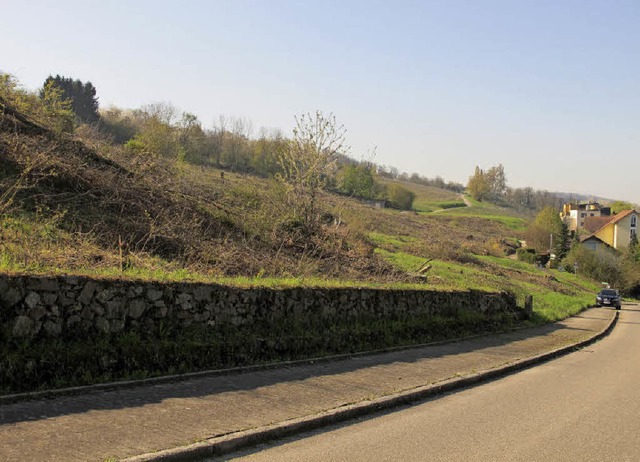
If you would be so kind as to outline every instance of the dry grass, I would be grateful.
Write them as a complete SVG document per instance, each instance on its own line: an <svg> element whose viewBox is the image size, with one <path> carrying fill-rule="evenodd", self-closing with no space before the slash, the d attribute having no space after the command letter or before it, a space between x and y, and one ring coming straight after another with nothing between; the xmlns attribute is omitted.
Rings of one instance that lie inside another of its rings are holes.
<svg viewBox="0 0 640 462"><path fill-rule="evenodd" d="M481 203L458 212L422 213L375 209L355 199L324 193L318 198L322 208L321 225L311 235L302 232L278 182L155 158L136 155L109 143L99 132L85 127L76 139L61 138L44 129L24 124L5 114L0 121L0 185L5 193L0 200L0 269L8 272L75 273L128 277L213 280L235 277L247 280L316 281L320 280L361 281L373 284L416 283L413 273L425 261L433 258L440 274L428 284L448 289L472 287L471 282L443 269L445 264L459 265L486 275L477 281L492 280L491 288L508 288L510 279L517 279L524 284L548 285L546 279L503 265L490 265L475 256L502 257L509 253L522 231L514 225L523 221L517 216L494 215L501 211ZM424 201L446 201L458 196L453 192L412 184ZM563 290L553 284L548 290Z"/></svg>
<svg viewBox="0 0 640 462"><path fill-rule="evenodd" d="M123 272L131 267L171 271L180 268L211 276L303 276L346 277L354 279L384 279L395 274L390 266L374 255L372 247L361 237L326 213L322 225L312 234L302 234L282 197L278 183L225 173L224 178L214 169L196 167L188 164L135 155L110 144L93 130L83 130L81 140L59 137L40 127L24 123L5 113L0 122L0 150L5 154L0 160L0 181L4 191L12 191L2 204L2 260L5 268L49 268L53 271L65 270L78 271L88 267L118 268ZM49 239L42 236L41 229L47 229Z"/></svg>

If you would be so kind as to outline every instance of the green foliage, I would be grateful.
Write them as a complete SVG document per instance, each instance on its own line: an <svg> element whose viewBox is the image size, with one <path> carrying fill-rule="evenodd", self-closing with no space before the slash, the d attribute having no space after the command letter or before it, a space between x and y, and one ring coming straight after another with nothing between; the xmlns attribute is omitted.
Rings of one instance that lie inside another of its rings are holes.
<svg viewBox="0 0 640 462"><path fill-rule="evenodd" d="M141 154L145 152L146 150L146 146L143 141L137 138L133 138L129 140L128 140L124 145L126 149L135 154Z"/></svg>
<svg viewBox="0 0 640 462"><path fill-rule="evenodd" d="M506 176L505 175L504 168L501 164L491 168L486 172L476 166L474 174L468 179L467 190L468 194L476 200L481 201L487 200L496 203L502 202L504 196L507 190Z"/></svg>
<svg viewBox="0 0 640 462"><path fill-rule="evenodd" d="M577 263L578 273L587 276L596 281L603 282L607 282L613 287L625 290L627 277L626 277L622 259L614 250L599 252L589 251L584 245L575 245L569 252L563 261L563 265L569 270L573 270L575 264Z"/></svg>
<svg viewBox="0 0 640 462"><path fill-rule="evenodd" d="M101 110L100 124L100 128L105 132L113 137L113 141L118 144L123 144L135 137L138 127L137 114L132 111L127 111L115 107L111 107L105 110Z"/></svg>
<svg viewBox="0 0 640 462"><path fill-rule="evenodd" d="M411 243L417 240L415 237L407 236L393 236L375 232L370 232L367 237L375 244L380 247L382 247L397 250L402 249L407 243Z"/></svg>
<svg viewBox="0 0 640 462"><path fill-rule="evenodd" d="M17 80L12 75L0 72L0 97L7 104L26 116L39 123L45 125L46 111L42 101L37 94L28 91L22 88Z"/></svg>
<svg viewBox="0 0 640 462"><path fill-rule="evenodd" d="M485 202L482 202L471 199L471 206L467 207L457 207L444 210L437 215L445 217L454 216L481 218L492 221L503 225L512 230L520 232L525 230L525 221L520 214L513 210Z"/></svg>
<svg viewBox="0 0 640 462"><path fill-rule="evenodd" d="M621 256L621 261L624 277L624 285L622 288L625 294L636 298L640 298L640 245L638 241L637 235L634 235L631 240L629 247L625 250Z"/></svg>
<svg viewBox="0 0 640 462"><path fill-rule="evenodd" d="M466 205L464 201L460 200L453 200L455 201L436 202L432 204L434 206L443 209L450 209L454 208L465 207Z"/></svg>
<svg viewBox="0 0 640 462"><path fill-rule="evenodd" d="M24 113L31 113L31 106L35 97L19 87L19 83L12 75L0 72L0 97L8 104L12 106L17 110Z"/></svg>
<svg viewBox="0 0 640 462"><path fill-rule="evenodd" d="M345 193L357 197L367 199L374 199L379 195L380 189L375 182L374 169L374 165L367 163L361 163L354 165L348 165L343 168L340 174L339 183L339 189Z"/></svg>
<svg viewBox="0 0 640 462"><path fill-rule="evenodd" d="M562 222L560 218L557 210L552 207L546 207L538 213L535 219L534 224L551 233L558 234L561 232Z"/></svg>
<svg viewBox="0 0 640 462"><path fill-rule="evenodd" d="M343 125L339 126L333 113L326 116L319 110L312 114L303 114L295 118L296 125L293 131L293 139L286 143L279 159L281 170L277 177L282 183L288 186L287 198L294 212L299 217L304 228L309 232L318 225L317 200L319 194L333 177L336 171L338 155L345 153L348 149L345 143L346 130Z"/></svg>
<svg viewBox="0 0 640 462"><path fill-rule="evenodd" d="M535 250L531 249L530 249L521 248L516 250L516 253L518 261L526 262L527 263L534 264L536 261L536 257Z"/></svg>
<svg viewBox="0 0 640 462"><path fill-rule="evenodd" d="M46 124L58 133L69 133L73 132L74 124L74 115L72 109L72 105L70 100L64 98L63 92L53 81L48 81L40 92L40 97L43 103Z"/></svg>
<svg viewBox="0 0 640 462"><path fill-rule="evenodd" d="M488 198L491 190L490 185L486 177L484 172L477 166L476 166L474 175L469 178L467 185L467 190L468 194L476 200L482 201Z"/></svg>
<svg viewBox="0 0 640 462"><path fill-rule="evenodd" d="M160 103L146 106L136 114L138 121L138 126L136 134L132 140L137 151L143 152L149 155L169 159L177 160L182 152L177 127L172 124L176 115L176 111L174 107L168 104Z"/></svg>
<svg viewBox="0 0 640 462"><path fill-rule="evenodd" d="M84 83L79 80L73 80L73 79L56 75L55 77L50 76L44 81L43 90L50 86L54 86L61 90L61 100L70 102L71 108L80 121L86 123L97 123L100 117L98 112L99 106L96 89L91 82Z"/></svg>
<svg viewBox="0 0 640 462"><path fill-rule="evenodd" d="M64 99L62 90L50 82L45 85L38 95L21 88L17 80L8 74L0 73L0 98L10 106L36 123L46 127L58 134L74 132L74 116L69 100Z"/></svg>
<svg viewBox="0 0 640 462"><path fill-rule="evenodd" d="M637 234L633 234L628 247L625 253L625 258L630 261L640 263L640 243Z"/></svg>
<svg viewBox="0 0 640 462"><path fill-rule="evenodd" d="M253 142L251 158L249 164L251 170L258 175L268 177L274 176L280 171L280 167L278 159L282 150L286 148L286 141L279 132L275 132L269 137L265 131L263 131L259 139Z"/></svg>
<svg viewBox="0 0 640 462"><path fill-rule="evenodd" d="M539 212L531 226L527 230L526 237L528 246L534 248L540 252L549 250L552 245L551 251L557 256L557 259L562 259L566 254L569 244L569 234L567 226L561 220L558 212L555 208L548 206Z"/></svg>
<svg viewBox="0 0 640 462"><path fill-rule="evenodd" d="M608 205L611 209L611 213L616 214L624 210L631 210L635 208L635 206L629 202L623 201L615 201Z"/></svg>
<svg viewBox="0 0 640 462"><path fill-rule="evenodd" d="M396 183L392 183L387 186L386 190L387 198L391 206L397 208L401 210L411 210L415 196L413 192Z"/></svg>
<svg viewBox="0 0 640 462"><path fill-rule="evenodd" d="M486 171L481 170L477 165L474 174L469 179L467 187L468 194L474 199L480 201L489 201L498 204L520 209L541 210L545 207L550 206L557 208L560 207L563 201L560 197L546 191L537 191L530 188L511 188L507 186L504 168L501 164L493 167Z"/></svg>
<svg viewBox="0 0 640 462"><path fill-rule="evenodd" d="M501 201L507 189L506 177L502 163L489 169L484 175L485 179L488 184L489 192L488 197L492 202L497 203Z"/></svg>

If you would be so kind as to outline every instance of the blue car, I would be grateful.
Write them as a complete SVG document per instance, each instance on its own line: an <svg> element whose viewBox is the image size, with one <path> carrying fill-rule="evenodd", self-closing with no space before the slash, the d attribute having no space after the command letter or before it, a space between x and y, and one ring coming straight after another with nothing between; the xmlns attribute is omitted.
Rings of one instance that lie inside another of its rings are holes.
<svg viewBox="0 0 640 462"><path fill-rule="evenodd" d="M600 307L603 306L611 306L617 309L621 309L621 298L618 290L612 289L602 289L598 294L596 298L596 306Z"/></svg>

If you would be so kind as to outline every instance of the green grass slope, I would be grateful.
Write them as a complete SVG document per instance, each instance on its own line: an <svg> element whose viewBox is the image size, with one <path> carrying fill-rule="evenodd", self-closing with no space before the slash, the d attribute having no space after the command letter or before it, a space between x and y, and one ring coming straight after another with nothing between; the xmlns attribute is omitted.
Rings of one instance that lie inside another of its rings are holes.
<svg viewBox="0 0 640 462"><path fill-rule="evenodd" d="M459 195L448 190L402 182L402 186L416 193L416 211L379 210L350 198L324 193L319 198L324 219L320 233L303 239L290 219L280 186L274 181L226 172L223 178L218 170L138 155L88 132L75 139L54 134L23 117L0 112L0 191L0 270L10 272L82 274L101 277L211 281L248 286L357 286L419 288L450 290L476 289L513 292L521 302L528 293L534 295L539 321L554 320L577 311L590 302L596 285L576 276L540 270L507 258L522 237L528 217L508 208L473 201L467 208ZM415 272L429 259L432 267L425 280L415 277Z"/></svg>

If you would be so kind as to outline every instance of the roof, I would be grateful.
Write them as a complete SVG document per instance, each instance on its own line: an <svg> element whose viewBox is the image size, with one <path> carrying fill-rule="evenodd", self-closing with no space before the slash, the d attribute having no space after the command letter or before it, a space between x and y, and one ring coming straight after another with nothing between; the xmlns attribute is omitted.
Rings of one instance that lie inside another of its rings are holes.
<svg viewBox="0 0 640 462"><path fill-rule="evenodd" d="M631 214L636 212L636 211L632 209L633 210L626 210L622 211L615 215L613 215L613 219L608 223L606 224L611 224L615 223L619 221L623 218Z"/></svg>
<svg viewBox="0 0 640 462"><path fill-rule="evenodd" d="M567 203L570 207L571 210L585 210L590 206L594 206L593 210L599 210L603 207L597 202L593 201L589 201L587 202L571 202Z"/></svg>
<svg viewBox="0 0 640 462"><path fill-rule="evenodd" d="M589 230L587 231L591 231L591 234L580 240L581 243L596 235L600 231L607 226L616 223L622 219L632 214L637 212L633 210L626 210L622 211L615 215L607 217L603 217L608 220L603 225L593 231ZM593 218L603 218L601 217L588 217L589 220ZM585 219L585 226L587 223L587 219Z"/></svg>
<svg viewBox="0 0 640 462"><path fill-rule="evenodd" d="M617 216L602 216L586 217L584 223L583 228L589 232L589 233L593 233L603 228L607 224L613 220Z"/></svg>

